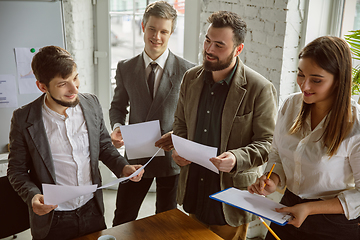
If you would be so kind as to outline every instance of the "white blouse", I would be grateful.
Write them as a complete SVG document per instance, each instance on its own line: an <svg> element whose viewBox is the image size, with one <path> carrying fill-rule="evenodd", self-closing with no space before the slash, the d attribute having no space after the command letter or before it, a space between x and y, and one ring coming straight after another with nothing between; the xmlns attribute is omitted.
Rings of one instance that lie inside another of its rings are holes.
<svg viewBox="0 0 360 240"><path fill-rule="evenodd" d="M271 150L267 167L265 171L269 171L273 163L277 163L273 171L280 176L280 188L286 187L292 192L302 198L311 199L315 199L319 198L324 200L333 198L337 196L341 203L346 216L349 220L357 218L360 214L360 120L360 106L354 101L352 101L352 112L355 116L355 122L352 130L349 135L345 138L339 147L337 151L330 159L326 152L327 148L323 146L323 141L319 140L323 134L325 128L324 123L326 117L320 122L314 130L311 130L311 119L309 115L302 130L295 134L289 135L289 130L293 124L301 107L302 101L302 93L297 93L288 97L279 111Z"/></svg>

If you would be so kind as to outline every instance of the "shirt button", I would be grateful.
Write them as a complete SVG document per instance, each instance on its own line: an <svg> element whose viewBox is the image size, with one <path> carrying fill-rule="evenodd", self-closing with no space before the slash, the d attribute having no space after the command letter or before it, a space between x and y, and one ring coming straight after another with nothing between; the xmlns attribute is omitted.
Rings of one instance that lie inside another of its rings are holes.
<svg viewBox="0 0 360 240"><path fill-rule="evenodd" d="M211 95L214 95L214 92L211 92Z"/></svg>
<svg viewBox="0 0 360 240"><path fill-rule="evenodd" d="M207 129L204 129L204 132L207 132Z"/></svg>
<svg viewBox="0 0 360 240"><path fill-rule="evenodd" d="M209 114L210 112L208 109L207 113Z"/></svg>
<svg viewBox="0 0 360 240"><path fill-rule="evenodd" d="M205 179L201 178L200 181L203 181Z"/></svg>

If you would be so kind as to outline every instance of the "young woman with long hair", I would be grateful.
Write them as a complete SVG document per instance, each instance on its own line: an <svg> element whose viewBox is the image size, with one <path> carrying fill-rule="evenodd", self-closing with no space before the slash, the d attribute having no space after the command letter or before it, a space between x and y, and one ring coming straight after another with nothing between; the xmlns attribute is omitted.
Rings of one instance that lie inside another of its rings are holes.
<svg viewBox="0 0 360 240"><path fill-rule="evenodd" d="M337 239L346 240L360 239L359 217L360 213L360 107L356 102L351 100L351 55L347 42L337 37L324 36L316 39L307 45L299 54L299 59L297 81L301 91L288 97L280 108L274 134L274 138L268 164L264 176L260 177L254 184L248 187L249 192L266 195L274 192L277 187L283 188L287 187L281 203L287 206L276 211L290 213L294 217L284 227L272 223L271 227L281 239L327 239ZM273 163L277 163L269 179L266 179L266 172L272 167ZM269 233L265 239L275 239Z"/></svg>

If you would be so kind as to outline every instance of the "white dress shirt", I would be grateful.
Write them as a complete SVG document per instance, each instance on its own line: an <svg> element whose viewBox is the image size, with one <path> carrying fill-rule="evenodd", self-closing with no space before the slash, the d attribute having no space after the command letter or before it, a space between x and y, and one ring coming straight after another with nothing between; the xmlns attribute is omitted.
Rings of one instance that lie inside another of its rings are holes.
<svg viewBox="0 0 360 240"><path fill-rule="evenodd" d="M355 116L355 120L352 131L342 142L339 147L337 152L330 158L327 154L327 148L323 146L323 141L318 139L322 138L325 127L324 124L326 117L318 124L314 130L311 130L311 118L309 115L302 130L295 134L290 135L289 130L294 122L300 110L303 99L301 93L296 93L287 98L279 111L271 151L269 155L269 161L265 171L269 171L275 161L276 165L273 172L279 175L280 179L280 187L286 187L292 192L301 198L312 199L330 199L337 196L341 203L347 218L354 219L360 216L360 111L360 106L354 101L352 101L352 112Z"/></svg>
<svg viewBox="0 0 360 240"><path fill-rule="evenodd" d="M57 185L79 186L92 184L90 164L90 157L88 131L82 110L79 104L75 107L69 107L66 111L67 117L52 110L44 102L42 111L43 115L43 120L50 147L55 170L56 180ZM57 211L65 211L77 209L93 198L93 193L81 196L58 205Z"/></svg>
<svg viewBox="0 0 360 240"><path fill-rule="evenodd" d="M153 97L154 99L162 76L165 64L169 54L169 50L167 49L166 49L163 54L159 56L156 60L151 59L146 53L145 50L143 53L143 57L145 65L145 80L146 82L151 71L151 67L150 64L154 62L158 63L157 64L157 66L154 71L155 72L155 76L154 89Z"/></svg>
<svg viewBox="0 0 360 240"><path fill-rule="evenodd" d="M148 78L151 71L151 67L150 64L156 61L157 65L157 66L154 71L155 73L155 79L154 86L153 99L155 98L157 90L160 84L166 62L169 55L169 49L166 49L163 54L159 56L156 60L152 60L146 53L147 52L143 51L143 57L145 68L145 76L144 81L146 82ZM113 127L113 131L116 128L121 126L121 124L119 123L115 123Z"/></svg>

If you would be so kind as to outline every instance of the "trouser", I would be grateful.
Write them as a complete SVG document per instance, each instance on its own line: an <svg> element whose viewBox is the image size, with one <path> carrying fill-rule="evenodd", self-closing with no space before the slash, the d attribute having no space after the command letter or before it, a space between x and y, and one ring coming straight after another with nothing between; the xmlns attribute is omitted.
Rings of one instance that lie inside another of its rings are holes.
<svg viewBox="0 0 360 240"><path fill-rule="evenodd" d="M153 181L153 178L143 178L138 182L134 182L130 181L124 184L119 184L116 203L116 208L114 213L113 226L125 223L131 221L136 220L139 210L144 199ZM167 211L173 209L177 207L176 198L176 194L179 174L174 176L164 177L156 177L156 214L162 212Z"/></svg>
<svg viewBox="0 0 360 240"><path fill-rule="evenodd" d="M225 240L246 240L247 231L248 229L249 223L244 224L237 227L233 227L229 225L208 225L203 223L199 220L196 218L195 214L189 214L189 216L204 225L213 232Z"/></svg>
<svg viewBox="0 0 360 240"><path fill-rule="evenodd" d="M55 211L50 230L48 235L43 240L64 240L71 239L89 234L90 233L102 230L106 228L105 220L103 215L99 209L94 198L89 201L83 206L77 209L70 211Z"/></svg>
<svg viewBox="0 0 360 240"><path fill-rule="evenodd" d="M329 240L333 239L340 240L351 240L360 239L360 231L359 222L360 218L352 220L347 219L344 214L319 214L308 216L299 229L289 224L282 226L273 223L272 222L270 226L280 239L285 240L307 240L311 239L322 240ZM302 203L312 201L322 201L320 200L302 199L288 190L286 190L284 195L281 201L281 203L287 206L293 206ZM265 240L271 240L275 239L270 232L268 232Z"/></svg>

